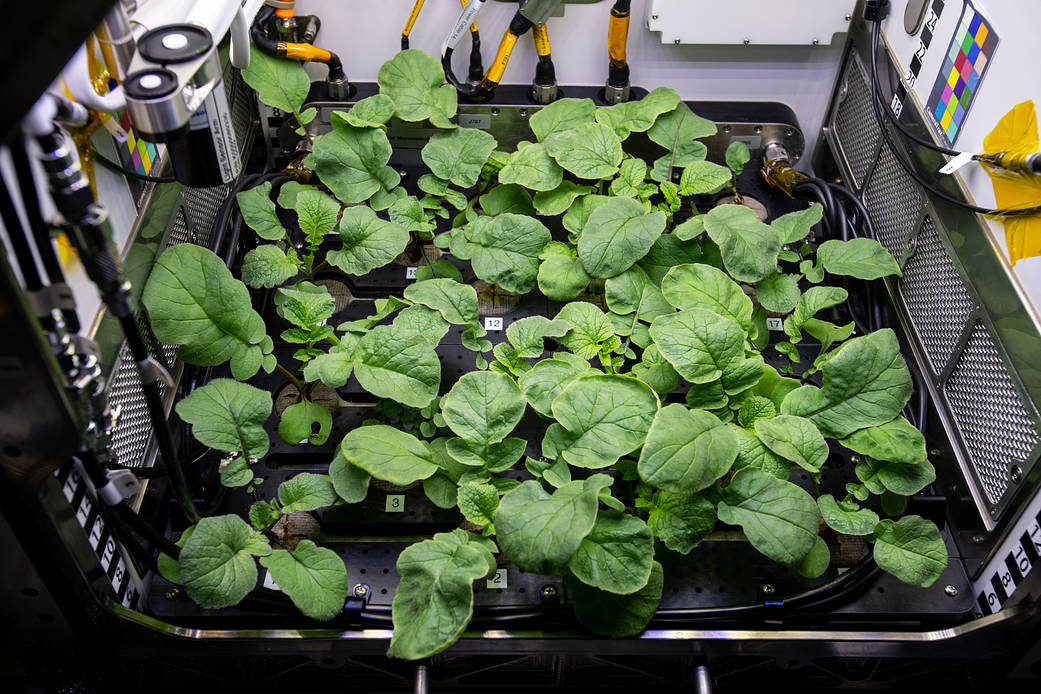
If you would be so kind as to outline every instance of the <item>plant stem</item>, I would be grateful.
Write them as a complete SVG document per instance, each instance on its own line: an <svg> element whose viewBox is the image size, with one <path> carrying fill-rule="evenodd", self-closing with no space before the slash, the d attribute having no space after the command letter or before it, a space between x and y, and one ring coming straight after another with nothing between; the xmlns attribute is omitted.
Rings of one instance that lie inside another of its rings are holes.
<svg viewBox="0 0 1041 694"><path fill-rule="evenodd" d="M306 126L303 122L299 112L294 108L293 113L294 118L302 131L304 136L313 149L313 140L308 131L307 130Z"/></svg>
<svg viewBox="0 0 1041 694"><path fill-rule="evenodd" d="M276 362L275 369L289 380L291 384L296 387L301 396L304 394L305 386L296 376L280 364Z"/></svg>

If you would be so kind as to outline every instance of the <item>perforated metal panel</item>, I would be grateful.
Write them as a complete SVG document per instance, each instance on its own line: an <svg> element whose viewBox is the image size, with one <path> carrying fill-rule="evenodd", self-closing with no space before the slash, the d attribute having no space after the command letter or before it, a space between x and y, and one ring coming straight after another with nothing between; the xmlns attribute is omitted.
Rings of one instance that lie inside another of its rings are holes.
<svg viewBox="0 0 1041 694"><path fill-rule="evenodd" d="M865 204L871 214L878 240L898 260L902 257L910 234L915 230L922 213L924 201L918 187L900 166L887 146L883 144L877 165L871 175L865 191Z"/></svg>
<svg viewBox="0 0 1041 694"><path fill-rule="evenodd" d="M862 187L868 171L875 158L880 138L880 133L872 113L871 94L864 70L854 54L848 62L844 79L844 88L840 94L833 126L843 154L848 164L857 186Z"/></svg>
<svg viewBox="0 0 1041 694"><path fill-rule="evenodd" d="M917 239L915 250L905 265L899 285L901 295L924 347L934 375L940 375L949 360L975 303L939 236L936 224L931 217L926 217Z"/></svg>
<svg viewBox="0 0 1041 694"><path fill-rule="evenodd" d="M974 469L990 503L998 504L1008 488L1010 466L1028 461L1039 439L1038 433L1013 383L994 343L984 325L977 322L959 359L946 384L946 395L973 462Z"/></svg>

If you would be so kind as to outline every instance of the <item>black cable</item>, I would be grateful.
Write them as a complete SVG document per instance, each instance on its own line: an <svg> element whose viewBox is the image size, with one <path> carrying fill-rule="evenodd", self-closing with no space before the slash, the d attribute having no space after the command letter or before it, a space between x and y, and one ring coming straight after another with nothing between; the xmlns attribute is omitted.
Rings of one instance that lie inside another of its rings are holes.
<svg viewBox="0 0 1041 694"><path fill-rule="evenodd" d="M65 276L47 225L43 219L32 171L22 137L15 137L8 142L18 182L18 186L29 227L35 241L37 253L51 284L65 282ZM78 319L73 330L78 332Z"/></svg>
<svg viewBox="0 0 1041 694"><path fill-rule="evenodd" d="M128 506L125 501L109 507L114 515L133 531L147 541L155 548L175 559L179 559L180 549L177 545L155 529Z"/></svg>
<svg viewBox="0 0 1041 694"><path fill-rule="evenodd" d="M927 192L944 201L964 209L981 214L998 217L1025 216L1041 214L1041 205L1018 209L1000 209L986 208L970 204L935 187L920 176L911 163L907 162L897 148L890 135L879 106L879 92L877 83L873 80L871 87L873 112L881 134L893 157L911 178ZM877 46L880 34L879 24L875 23L872 34L871 55L871 64L877 64Z"/></svg>
<svg viewBox="0 0 1041 694"><path fill-rule="evenodd" d="M14 251L23 280L27 291L37 291L43 287L43 283L37 263L33 255L28 239L6 185L0 185L0 217L6 230L11 246Z"/></svg>
<svg viewBox="0 0 1041 694"><path fill-rule="evenodd" d="M91 147L89 151L94 160L105 168L116 173L123 174L129 178L143 182L160 183L165 183L176 182L176 177L154 176L139 173L135 171L128 169L117 163L107 158L96 149Z"/></svg>

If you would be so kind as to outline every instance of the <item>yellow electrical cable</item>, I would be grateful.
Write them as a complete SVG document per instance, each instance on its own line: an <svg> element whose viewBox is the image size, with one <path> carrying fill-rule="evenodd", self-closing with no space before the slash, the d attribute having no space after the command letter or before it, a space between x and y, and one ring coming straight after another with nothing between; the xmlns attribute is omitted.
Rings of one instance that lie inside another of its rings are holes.
<svg viewBox="0 0 1041 694"><path fill-rule="evenodd" d="M548 58L551 54L551 48L547 30L545 25L541 26L533 26L532 31L535 45L537 53L540 58Z"/></svg>
<svg viewBox="0 0 1041 694"><path fill-rule="evenodd" d="M302 61L327 63L333 55L328 51L314 46L310 44L298 43L289 43L279 42L277 45L277 52L286 57Z"/></svg>
<svg viewBox="0 0 1041 694"><path fill-rule="evenodd" d="M487 91L491 91L495 89L501 80L510 58L513 49L519 37L511 31L507 29L499 45L497 53L493 61L481 83L481 88Z"/></svg>
<svg viewBox="0 0 1041 694"><path fill-rule="evenodd" d="M612 8L610 16L608 39L608 46L611 65L615 67L624 67L626 63L626 48L630 16L630 12L619 13Z"/></svg>
<svg viewBox="0 0 1041 694"><path fill-rule="evenodd" d="M423 7L425 0L416 0L403 28L401 35L403 39L407 40L420 13Z"/></svg>

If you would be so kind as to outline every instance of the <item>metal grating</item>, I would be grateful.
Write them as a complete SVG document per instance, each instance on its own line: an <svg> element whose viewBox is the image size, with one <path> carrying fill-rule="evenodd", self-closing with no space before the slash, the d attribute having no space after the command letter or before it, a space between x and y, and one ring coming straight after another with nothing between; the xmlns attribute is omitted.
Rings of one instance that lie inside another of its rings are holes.
<svg viewBox="0 0 1041 694"><path fill-rule="evenodd" d="M921 216L924 200L918 187L900 166L887 146L883 146L876 166L867 185L864 202L871 216L878 239L887 250L899 261L903 254L908 238L915 228Z"/></svg>
<svg viewBox="0 0 1041 694"><path fill-rule="evenodd" d="M950 357L973 308L974 302L940 237L934 220L927 216L917 238L916 250L905 265L899 284L900 292L935 374L942 372Z"/></svg>
<svg viewBox="0 0 1041 694"><path fill-rule="evenodd" d="M984 325L977 322L945 388L947 398L972 460L972 465L989 502L995 506L1007 492L1010 465L1027 461L1039 440L1039 435L1013 383L993 341Z"/></svg>
<svg viewBox="0 0 1041 694"><path fill-rule="evenodd" d="M835 135L858 187L862 187L871 164L875 158L880 138L880 133L872 109L872 96L861 65L854 55L848 62L846 71L844 88L834 118L834 127Z"/></svg>

